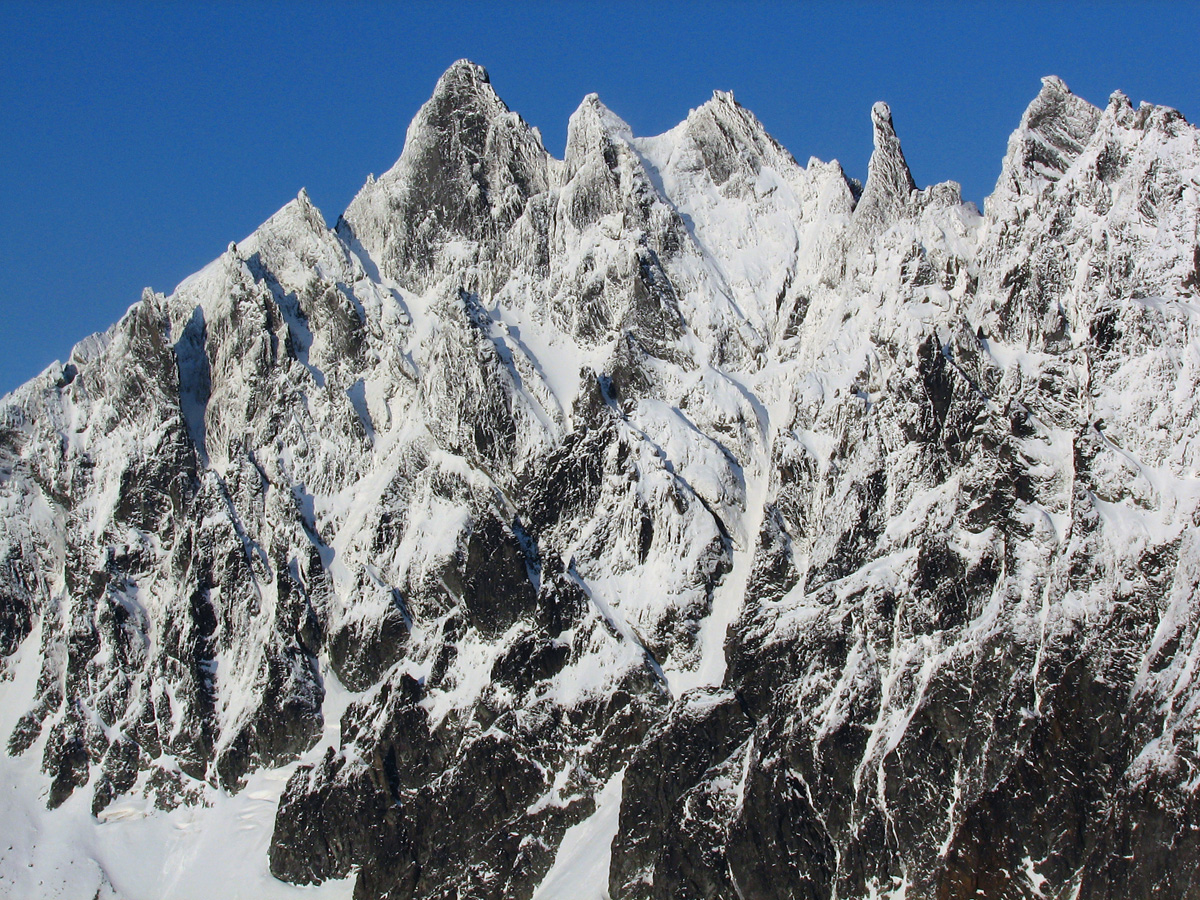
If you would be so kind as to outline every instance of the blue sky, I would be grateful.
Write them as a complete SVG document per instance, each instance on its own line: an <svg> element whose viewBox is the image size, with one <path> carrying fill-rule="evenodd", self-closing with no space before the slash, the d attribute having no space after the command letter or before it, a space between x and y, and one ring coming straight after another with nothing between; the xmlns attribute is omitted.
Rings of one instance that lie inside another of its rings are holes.
<svg viewBox="0 0 1200 900"><path fill-rule="evenodd" d="M406 126L446 65L463 56L485 65L505 102L541 130L549 150L561 155L567 119L584 95L594 90L640 134L656 134L674 125L718 89L730 89L799 160L838 158L851 175L864 179L871 147L869 111L874 100L888 100L917 183L958 180L966 197L980 203L993 186L1008 137L1045 74L1059 74L1076 93L1101 106L1113 90L1178 108L1194 123L1200 115L1200 3L787 4L701 3L344 4L281 3L105 5L54 3L4 5L0 20L0 213L9 228L0 246L0 394L36 374L84 336L115 321L147 285L164 292L241 238L305 186L332 224L366 177L387 170L400 153Z"/></svg>

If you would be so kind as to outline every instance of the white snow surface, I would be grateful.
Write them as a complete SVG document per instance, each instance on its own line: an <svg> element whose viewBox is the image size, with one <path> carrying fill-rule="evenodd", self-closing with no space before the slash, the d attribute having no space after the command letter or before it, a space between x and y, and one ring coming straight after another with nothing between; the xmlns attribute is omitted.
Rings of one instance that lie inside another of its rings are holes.
<svg viewBox="0 0 1200 900"><path fill-rule="evenodd" d="M612 777L596 796L596 809L590 816L567 830L558 848L553 865L533 895L532 900L559 900L566 897L575 900L609 900L608 885L608 872L612 842L618 829L623 770Z"/></svg>

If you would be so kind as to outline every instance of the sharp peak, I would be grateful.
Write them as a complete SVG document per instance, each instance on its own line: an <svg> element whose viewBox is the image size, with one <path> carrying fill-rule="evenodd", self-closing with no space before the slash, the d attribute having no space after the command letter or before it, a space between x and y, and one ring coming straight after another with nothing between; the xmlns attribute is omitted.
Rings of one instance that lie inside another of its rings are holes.
<svg viewBox="0 0 1200 900"><path fill-rule="evenodd" d="M1026 109L1022 117L1021 128L1027 127L1051 110L1074 110L1082 113L1098 115L1100 110L1085 99L1073 93L1063 79L1055 75L1048 75L1041 78L1041 88Z"/></svg>
<svg viewBox="0 0 1200 900"><path fill-rule="evenodd" d="M610 132L614 131L625 138L632 138L632 132L628 123L603 102L597 93L591 92L584 97L575 111L571 116L568 123L568 132L577 127L584 121L594 121L604 130Z"/></svg>
<svg viewBox="0 0 1200 900"><path fill-rule="evenodd" d="M477 104L497 110L508 111L508 107L497 94L490 80L490 76L485 68L466 59L460 59L447 68L438 79L431 95L424 107L435 108L450 106L457 107L466 104Z"/></svg>
<svg viewBox="0 0 1200 900"><path fill-rule="evenodd" d="M582 98L577 111L586 108L605 110L610 110L600 97L598 93L594 92L590 92Z"/></svg>
<svg viewBox="0 0 1200 900"><path fill-rule="evenodd" d="M286 220L307 219L314 215L321 217L321 213L319 209L313 202L305 187L301 188L296 196L282 205L265 220L259 226L251 235L239 242L230 242L226 252L232 252L263 229L274 223Z"/></svg>
<svg viewBox="0 0 1200 900"><path fill-rule="evenodd" d="M297 214L304 216L310 216L315 213L319 218L322 214L319 209L313 201L306 188L302 187L296 196L281 207L271 218L273 219L279 216Z"/></svg>
<svg viewBox="0 0 1200 900"><path fill-rule="evenodd" d="M490 78L486 69L466 58L462 58L451 64L439 78L437 83L439 87L459 84L490 85Z"/></svg>
<svg viewBox="0 0 1200 900"><path fill-rule="evenodd" d="M871 114L874 145L877 150L885 149L895 142L898 150L899 139L896 133L891 109L888 103L882 101L878 101L872 105Z"/></svg>
<svg viewBox="0 0 1200 900"><path fill-rule="evenodd" d="M1041 82L1043 86L1042 90L1062 94L1070 94L1072 93L1066 83L1059 76L1051 74L1041 78Z"/></svg>
<svg viewBox="0 0 1200 900"><path fill-rule="evenodd" d="M511 110L495 90L485 68L466 59L460 59L452 64L439 78L431 95L410 123L405 142L406 149L417 134L427 127L444 128L449 121L461 121L466 116L479 115L488 120L511 116L532 132L528 124Z"/></svg>
<svg viewBox="0 0 1200 900"><path fill-rule="evenodd" d="M699 106L691 110L680 127L691 129L696 127L699 122L710 119L732 126L738 131L754 140L762 140L776 146L779 150L790 157L791 155L770 133L754 112L737 101L732 91L714 90L711 97Z"/></svg>
<svg viewBox="0 0 1200 900"><path fill-rule="evenodd" d="M714 90L711 97L694 109L690 110L687 118L691 119L698 114L725 115L733 114L744 116L748 113L754 115L736 100L732 91Z"/></svg>

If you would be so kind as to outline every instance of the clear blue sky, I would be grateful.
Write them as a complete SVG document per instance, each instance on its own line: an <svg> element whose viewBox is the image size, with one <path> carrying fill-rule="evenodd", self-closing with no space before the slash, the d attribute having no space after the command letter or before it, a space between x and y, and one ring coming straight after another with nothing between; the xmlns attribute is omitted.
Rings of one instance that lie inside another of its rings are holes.
<svg viewBox="0 0 1200 900"><path fill-rule="evenodd" d="M75 341L114 322L147 284L164 292L253 229L305 186L332 224L369 173L385 171L399 155L406 126L448 63L466 56L486 66L501 97L541 131L550 150L561 155L567 118L587 92L595 91L640 134L655 134L674 125L716 89L730 89L803 164L810 156L839 159L852 176L864 178L871 146L869 111L874 100L888 100L916 180L922 185L952 178L963 184L965 197L979 202L991 191L1010 132L1046 74L1058 74L1080 95L1101 106L1113 90L1180 109L1192 122L1200 118L1200 6L1194 3L818 4L521 3L498 8L480 3L396 4L293 3L94 5L16 2L0 6L0 213L6 224L0 285L0 394L66 356Z"/></svg>

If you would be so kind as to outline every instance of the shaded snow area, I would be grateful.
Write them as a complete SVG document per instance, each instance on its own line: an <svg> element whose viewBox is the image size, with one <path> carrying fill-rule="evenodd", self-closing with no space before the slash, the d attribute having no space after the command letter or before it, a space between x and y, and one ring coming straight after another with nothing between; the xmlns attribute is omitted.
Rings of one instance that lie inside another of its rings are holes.
<svg viewBox="0 0 1200 900"><path fill-rule="evenodd" d="M1114 95L1099 109L1047 77L1013 133L985 210L963 203L956 183L917 187L886 103L862 112L875 148L864 184L831 162L798 163L730 93L718 92L668 133L642 139L593 94L571 116L562 160L497 95L485 70L463 60L446 71L411 125L396 166L367 183L331 228L305 192L167 296L148 291L118 322L0 402L0 894L24 897L297 897L651 900L800 897L890 900L1200 897L1200 539L1200 134L1175 111Z"/></svg>

